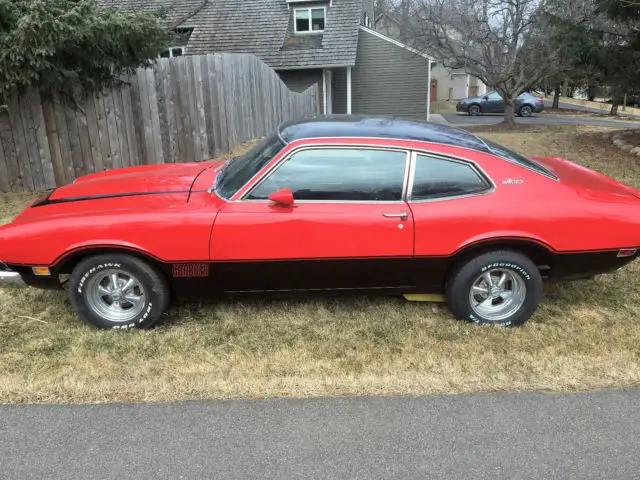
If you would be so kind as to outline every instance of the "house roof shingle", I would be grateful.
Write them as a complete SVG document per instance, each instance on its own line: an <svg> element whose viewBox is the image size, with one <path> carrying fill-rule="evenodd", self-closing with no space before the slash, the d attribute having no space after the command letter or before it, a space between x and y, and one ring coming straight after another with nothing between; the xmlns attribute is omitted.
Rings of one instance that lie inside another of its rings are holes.
<svg viewBox="0 0 640 480"><path fill-rule="evenodd" d="M194 28L187 49L187 54L203 54L219 52L253 53L274 69L324 68L355 65L358 39L358 30L363 12L363 0L333 0L331 8L327 8L326 26L321 41L303 39L298 42L292 42L289 33L290 12L286 0L211 0L180 27ZM148 10L163 7L168 9L168 23L172 24L196 10L203 4L203 0L98 0L102 6L138 10Z"/></svg>

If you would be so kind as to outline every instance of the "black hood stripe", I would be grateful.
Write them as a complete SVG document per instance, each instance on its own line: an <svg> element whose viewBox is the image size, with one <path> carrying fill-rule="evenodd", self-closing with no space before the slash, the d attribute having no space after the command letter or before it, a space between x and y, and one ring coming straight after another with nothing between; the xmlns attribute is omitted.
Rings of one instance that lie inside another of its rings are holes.
<svg viewBox="0 0 640 480"><path fill-rule="evenodd" d="M51 194L44 199L32 205L32 208L56 204L77 202L94 200L105 199L140 196L155 195L184 194L189 194L189 190L182 190L178 191L143 192L136 192L112 194L108 194L88 196L74 197L55 199L50 198Z"/></svg>

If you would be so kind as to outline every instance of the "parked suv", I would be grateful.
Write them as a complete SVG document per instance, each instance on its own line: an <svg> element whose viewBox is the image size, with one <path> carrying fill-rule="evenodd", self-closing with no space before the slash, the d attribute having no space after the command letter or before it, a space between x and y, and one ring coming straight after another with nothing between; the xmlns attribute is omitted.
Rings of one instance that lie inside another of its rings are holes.
<svg viewBox="0 0 640 480"><path fill-rule="evenodd" d="M485 113L504 113L504 102L501 96L496 92L491 92L481 97L469 98L463 99L457 103L456 108L457 112L466 112L470 115L475 116ZM516 100L514 109L516 114L523 117L528 117L535 113L539 113L543 111L544 107L544 100L527 92L520 95Z"/></svg>

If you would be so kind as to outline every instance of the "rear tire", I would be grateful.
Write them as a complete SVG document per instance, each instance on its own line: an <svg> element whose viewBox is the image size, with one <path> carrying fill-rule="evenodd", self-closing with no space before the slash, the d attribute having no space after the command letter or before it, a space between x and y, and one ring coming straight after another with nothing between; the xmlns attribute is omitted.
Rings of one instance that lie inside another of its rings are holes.
<svg viewBox="0 0 640 480"><path fill-rule="evenodd" d="M69 293L71 302L78 316L84 321L98 328L108 329L151 328L168 308L170 297L170 292L167 280L161 273L140 259L124 254L104 254L83 259L74 269L69 280Z"/></svg>
<svg viewBox="0 0 640 480"><path fill-rule="evenodd" d="M533 113L533 109L534 108L529 105L523 105L518 112L519 116L524 117L531 117Z"/></svg>
<svg viewBox="0 0 640 480"><path fill-rule="evenodd" d="M485 253L469 260L456 267L449 277L446 288L446 297L451 311L458 320L470 321L477 324L504 327L519 326L525 323L537 309L542 293L542 278L536 266L528 257L516 252L506 250Z"/></svg>

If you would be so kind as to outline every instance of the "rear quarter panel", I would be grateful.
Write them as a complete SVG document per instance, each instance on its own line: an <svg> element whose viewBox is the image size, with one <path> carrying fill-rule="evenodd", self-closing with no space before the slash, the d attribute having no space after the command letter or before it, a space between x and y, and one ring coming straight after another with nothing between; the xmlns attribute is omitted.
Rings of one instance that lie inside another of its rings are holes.
<svg viewBox="0 0 640 480"><path fill-rule="evenodd" d="M442 153L472 160L492 179L496 189L487 193L470 197L411 204L416 224L415 255L420 256L451 255L471 244L489 240L515 238L532 240L557 252L570 252L615 249L640 245L640 201L635 205L633 197L620 198L615 196L576 191L555 180L490 155L456 148L440 147Z"/></svg>

